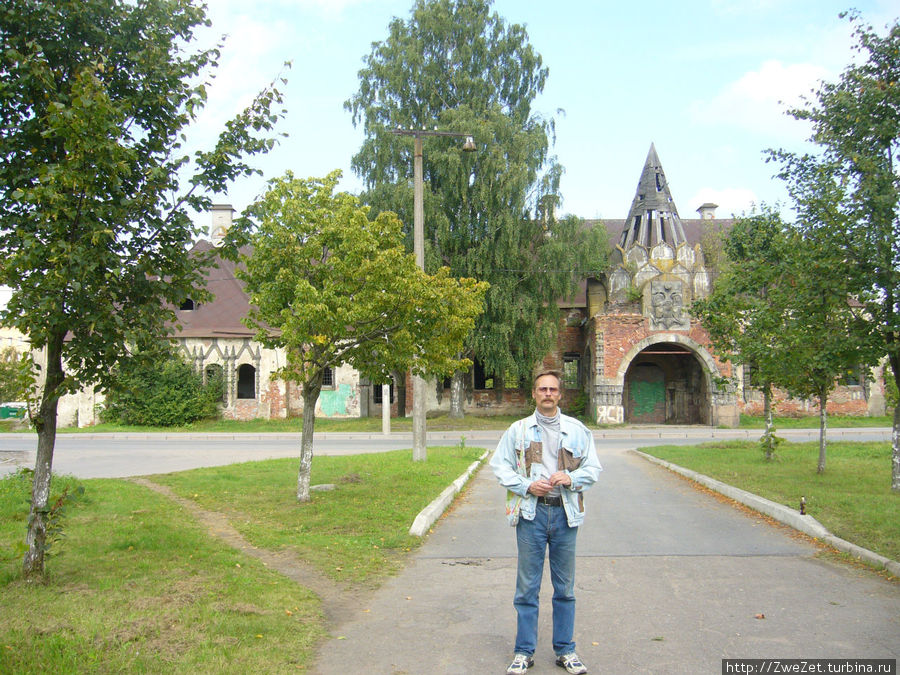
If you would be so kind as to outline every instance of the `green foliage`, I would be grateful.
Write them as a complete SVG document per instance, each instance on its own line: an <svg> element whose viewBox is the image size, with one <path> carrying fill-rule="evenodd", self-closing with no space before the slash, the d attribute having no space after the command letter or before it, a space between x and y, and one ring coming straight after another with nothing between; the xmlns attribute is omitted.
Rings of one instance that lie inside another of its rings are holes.
<svg viewBox="0 0 900 675"><path fill-rule="evenodd" d="M854 11L848 17L855 26L858 56L834 82L824 82L804 108L790 111L795 118L811 122L815 153L800 155L783 151L770 151L770 158L781 163L780 177L785 180L798 215L798 227L807 242L812 242L839 265L839 276L857 305L856 314L864 319L865 330L852 338L859 351L859 361L870 367L886 354L896 379L900 371L900 303L900 99L900 25L895 18L882 35L863 23ZM894 448L892 479L894 489L900 492L900 440ZM900 439L900 429L895 427L894 437Z"/></svg>
<svg viewBox="0 0 900 675"><path fill-rule="evenodd" d="M531 106L543 90L548 73L522 25L508 24L492 10L490 0L416 0L408 19L393 19L386 39L374 44L359 73L360 91L344 104L366 133L363 145L353 160L353 168L366 182L364 200L376 210L396 210L407 227L407 242L410 246L413 217L413 138L390 134L394 129L438 129L471 134L479 147L475 153L463 153L456 139L433 137L424 139L424 229L426 270L448 267L452 276L473 277L490 283L483 311L466 345L496 379L513 372L517 378L529 379L532 369L554 343L559 319L557 299L575 294L579 280L605 269L607 249L606 237L581 227L579 218L556 219L562 168L550 152L555 122L534 111Z"/></svg>
<svg viewBox="0 0 900 675"><path fill-rule="evenodd" d="M445 267L430 276L419 269L402 244L401 224L394 213L382 212L369 221L367 207L361 207L356 197L334 191L341 172L334 172L324 179L297 179L289 172L284 177L272 180L266 194L248 209L248 214L259 221L250 238L254 254L243 258L247 269L240 273L254 306L247 321L264 345L285 348L288 360L280 375L308 386L314 383L325 368L347 363L374 381L383 381L392 370L411 367L414 372L447 375L459 365L457 354L481 309L486 285L470 279L453 279Z"/></svg>
<svg viewBox="0 0 900 675"><path fill-rule="evenodd" d="M195 28L206 24L204 9L186 0L151 0L137 4L122 1L70 0L48 4L11 0L0 9L0 68L5 83L0 92L0 237L0 282L14 288L2 321L26 333L35 349L50 345L62 354L69 372L59 385L62 393L105 378L137 331L161 334L172 315L164 306L202 295L202 260L187 260L186 249L195 234L191 212L204 210L210 202L209 194L222 191L233 178L253 172L243 157L266 151L274 141L266 137L277 117L269 108L281 99L276 90L268 88L229 124L213 152L198 152L193 158L182 149L183 135L202 110L206 98L204 77L217 65L218 49L188 53Z"/></svg>
<svg viewBox="0 0 900 675"><path fill-rule="evenodd" d="M315 405L320 393L325 369L348 363L373 382L386 381L394 369L444 376L471 363L459 357L464 340L482 311L487 284L470 278L454 279L445 266L429 276L416 265L415 257L405 251L400 222L394 213L384 211L369 221L369 207L361 207L356 196L334 192L341 173L337 170L323 179L295 179L291 173L271 181L265 195L246 210L249 216L259 221L249 238L254 254L242 257L246 267L240 272L253 306L245 323L255 329L262 344L286 350L286 363L277 375L303 385L304 417L297 499L308 501ZM253 227L248 217L241 222L248 234Z"/></svg>
<svg viewBox="0 0 900 675"><path fill-rule="evenodd" d="M0 402L11 402L24 400L25 394L25 388L22 379L22 364L24 359L12 345L0 350Z"/></svg>
<svg viewBox="0 0 900 675"><path fill-rule="evenodd" d="M579 391L573 398L571 402L567 407L566 414L579 418L584 418L589 398L588 400L588 395L583 391Z"/></svg>
<svg viewBox="0 0 900 675"><path fill-rule="evenodd" d="M14 289L0 321L28 335L32 347L45 353L39 399L31 418L39 434L32 538L37 542L43 534L42 512L49 489L59 396L93 383L109 384L112 367L142 335L164 336L177 306L187 297L204 301L203 272L213 256L188 258L188 248L197 231L191 216L208 208L213 194L223 192L236 177L255 173L247 159L272 148L281 95L274 85L265 89L225 127L213 149L189 154L183 146L206 101L206 86L219 56L218 48L191 52L195 29L208 24L204 7L187 0L59 0L55 2L8 0L0 5L0 191L0 283ZM33 573L43 573L43 559L36 544L24 564Z"/></svg>
<svg viewBox="0 0 900 675"><path fill-rule="evenodd" d="M202 375L193 372L192 367L179 356L167 350L157 350L151 354L139 353L119 363L114 373L115 380L107 391L105 405L101 415L103 421L128 425L167 427L188 425L195 421L217 416L217 403L221 397L223 382L218 378L204 384Z"/></svg>
<svg viewBox="0 0 900 675"><path fill-rule="evenodd" d="M724 251L730 263L717 278L710 296L692 303L691 314L702 322L718 355L737 364L750 364L754 373L754 386L765 392L772 384L779 384L784 373L784 350L779 340L784 330L786 307L774 299L783 297L777 290L787 283L784 261L790 247L788 233L778 213L764 206L760 211L738 218L724 243Z"/></svg>
<svg viewBox="0 0 900 675"><path fill-rule="evenodd" d="M887 407L892 409L899 405L900 405L900 392L892 372L890 372L890 367L885 367L884 376L885 394Z"/></svg>
<svg viewBox="0 0 900 675"><path fill-rule="evenodd" d="M627 301L633 303L641 301L643 294L643 289L631 283L626 287L625 292Z"/></svg>
<svg viewBox="0 0 900 675"><path fill-rule="evenodd" d="M776 450L781 444L785 442L784 438L780 437L775 434L776 429L773 427L767 427L764 433L760 438L759 443L761 451L762 450L767 461L771 461L774 459Z"/></svg>

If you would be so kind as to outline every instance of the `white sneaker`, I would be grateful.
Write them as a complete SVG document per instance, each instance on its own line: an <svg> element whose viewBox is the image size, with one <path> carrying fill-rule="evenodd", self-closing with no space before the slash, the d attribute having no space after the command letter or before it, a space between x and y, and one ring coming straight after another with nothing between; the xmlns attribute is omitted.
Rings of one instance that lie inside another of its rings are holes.
<svg viewBox="0 0 900 675"><path fill-rule="evenodd" d="M528 668L532 667L534 664L534 659L528 655L520 653L516 653L512 662L506 671L508 675L520 675L526 673Z"/></svg>
<svg viewBox="0 0 900 675"><path fill-rule="evenodd" d="M589 672L583 664L575 652L557 656L556 665L565 669L570 675L581 675Z"/></svg>

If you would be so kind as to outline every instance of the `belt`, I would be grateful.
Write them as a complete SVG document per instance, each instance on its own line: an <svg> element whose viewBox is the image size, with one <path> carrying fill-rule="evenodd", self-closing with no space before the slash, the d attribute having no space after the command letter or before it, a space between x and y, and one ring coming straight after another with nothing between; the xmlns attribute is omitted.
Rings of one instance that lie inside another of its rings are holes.
<svg viewBox="0 0 900 675"><path fill-rule="evenodd" d="M548 506L561 507L562 505L562 497L552 497L542 496L538 498L538 503L543 504Z"/></svg>

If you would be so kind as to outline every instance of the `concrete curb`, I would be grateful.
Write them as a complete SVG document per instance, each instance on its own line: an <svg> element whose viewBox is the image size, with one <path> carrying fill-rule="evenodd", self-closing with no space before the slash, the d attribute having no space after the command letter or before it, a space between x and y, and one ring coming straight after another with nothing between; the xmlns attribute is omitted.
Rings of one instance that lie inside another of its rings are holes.
<svg viewBox="0 0 900 675"><path fill-rule="evenodd" d="M465 472L452 483L434 500L417 515L409 531L410 535L421 537L425 535L434 523L443 513L450 504L455 496L463 487L476 470L480 467L490 452L486 450L481 457L470 465Z"/></svg>
<svg viewBox="0 0 900 675"><path fill-rule="evenodd" d="M900 563L868 550L835 536L813 517L807 514L801 515L798 511L704 475L658 458L638 450L629 450L649 461L688 478L797 530L868 563L877 568L884 569L896 577L900 577Z"/></svg>

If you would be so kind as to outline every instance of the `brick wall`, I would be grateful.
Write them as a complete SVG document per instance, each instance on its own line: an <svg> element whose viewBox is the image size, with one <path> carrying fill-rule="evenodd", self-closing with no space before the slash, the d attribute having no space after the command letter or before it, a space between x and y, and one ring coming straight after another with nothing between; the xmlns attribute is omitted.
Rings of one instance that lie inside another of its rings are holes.
<svg viewBox="0 0 900 675"><path fill-rule="evenodd" d="M826 403L827 414L838 415L865 416L869 413L868 404L861 386L838 386L830 393ZM789 398L785 391L777 390L773 392L773 411L776 416L787 417L801 417L818 415L820 411L818 399L803 399ZM762 393L754 390L748 390L739 403L742 413L754 416L762 416L764 407Z"/></svg>

